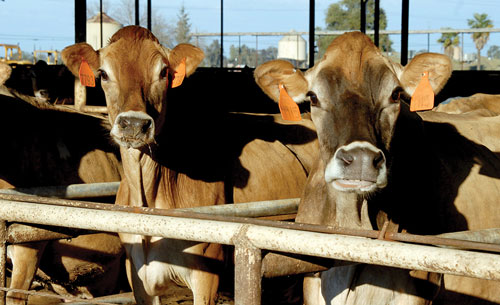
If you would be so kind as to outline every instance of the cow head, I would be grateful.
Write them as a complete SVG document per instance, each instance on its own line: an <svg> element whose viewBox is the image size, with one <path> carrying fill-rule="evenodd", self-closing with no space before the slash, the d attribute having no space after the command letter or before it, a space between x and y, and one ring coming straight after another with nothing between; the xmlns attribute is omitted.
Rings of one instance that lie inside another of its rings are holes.
<svg viewBox="0 0 500 305"><path fill-rule="evenodd" d="M292 99L298 103L308 100L311 104L311 117L317 129L325 180L327 184L337 190L366 195L387 185L387 155L400 109L401 98L412 95L424 72L429 72L429 79L434 92L441 90L451 73L451 62L445 55L428 53L416 56L407 66L402 67L385 58L367 36L359 32L351 32L343 35L334 40L328 48L322 60L304 74L285 61L277 60L264 63L255 70L255 80L262 90L275 101L279 100L279 84L283 85Z"/></svg>
<svg viewBox="0 0 500 305"><path fill-rule="evenodd" d="M64 62L74 75L78 76L82 60L86 60L94 73L100 77L102 87L105 94L109 117L112 127L111 134L113 138L119 145L129 148L142 148L154 142L155 137L160 131L165 118L166 104L166 91L170 87L178 69L185 64L185 76L192 74L204 56L203 51L196 47L189 44L180 44L171 50L162 46L154 35L146 29L136 26L129 26L123 28L113 35L106 47L96 51L89 45L85 43L79 43L65 48L62 52L62 58Z"/></svg>

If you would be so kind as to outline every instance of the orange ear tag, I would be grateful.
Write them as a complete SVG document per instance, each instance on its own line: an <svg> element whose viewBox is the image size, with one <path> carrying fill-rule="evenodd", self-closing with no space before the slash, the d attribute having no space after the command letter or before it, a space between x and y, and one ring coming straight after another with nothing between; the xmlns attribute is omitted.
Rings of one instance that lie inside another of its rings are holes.
<svg viewBox="0 0 500 305"><path fill-rule="evenodd" d="M284 120L293 121L300 121L301 117L300 110L298 106L289 95L283 85L284 84L279 84L280 95L279 96L279 107L281 115Z"/></svg>
<svg viewBox="0 0 500 305"><path fill-rule="evenodd" d="M172 83L172 89L181 85L185 77L186 73L186 58L183 58L182 60L177 67L174 73Z"/></svg>
<svg viewBox="0 0 500 305"><path fill-rule="evenodd" d="M434 104L434 93L431 85L429 79L429 74L427 71L423 73L422 77L413 94L411 100L410 107L410 111L416 111L429 110L433 108Z"/></svg>
<svg viewBox="0 0 500 305"><path fill-rule="evenodd" d="M79 70L79 76L81 84L88 87L95 87L95 77L88 63L85 59L82 59L82 61Z"/></svg>

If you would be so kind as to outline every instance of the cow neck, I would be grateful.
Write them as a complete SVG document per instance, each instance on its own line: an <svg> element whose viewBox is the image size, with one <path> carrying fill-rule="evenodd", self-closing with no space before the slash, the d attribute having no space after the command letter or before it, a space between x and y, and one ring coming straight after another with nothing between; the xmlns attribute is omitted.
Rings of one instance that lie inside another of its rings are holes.
<svg viewBox="0 0 500 305"><path fill-rule="evenodd" d="M437 159L429 148L429 144L424 131L423 121L417 113L410 112L408 104L402 103L399 117L397 122L387 158L389 162L388 168L389 178L387 187L370 197L369 202L370 215L375 217L377 225L380 229L385 220L391 222L399 231L404 230L411 233L426 234L432 234L434 222L429 220L434 217L425 213L437 203L433 200L435 192L435 181L425 177L432 177L439 174L440 166ZM422 226L421 219L427 219L426 226ZM423 232L420 228L426 228Z"/></svg>
<svg viewBox="0 0 500 305"><path fill-rule="evenodd" d="M298 222L324 225L354 229L372 229L368 213L367 200L361 196L353 192L341 192L336 190L331 186L327 184L324 178L324 174L325 168L322 159L318 158L309 178L300 204L296 221Z"/></svg>
<svg viewBox="0 0 500 305"><path fill-rule="evenodd" d="M161 165L157 162L149 155L137 149L129 149L122 147L120 149L124 171L124 175L128 185L129 191L129 204L135 206L141 206L155 207L155 201L157 194L158 186L161 181Z"/></svg>

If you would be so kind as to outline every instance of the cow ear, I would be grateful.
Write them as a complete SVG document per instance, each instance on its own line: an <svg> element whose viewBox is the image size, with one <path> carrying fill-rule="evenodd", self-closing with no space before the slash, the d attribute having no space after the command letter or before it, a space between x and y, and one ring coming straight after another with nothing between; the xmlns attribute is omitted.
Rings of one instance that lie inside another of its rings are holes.
<svg viewBox="0 0 500 305"><path fill-rule="evenodd" d="M297 103L304 102L308 88L308 83L303 74L302 71L295 69L291 63L283 60L273 60L258 66L254 72L254 77L257 84L270 98L276 102L279 101L280 90L279 85L282 84L291 98Z"/></svg>
<svg viewBox="0 0 500 305"><path fill-rule="evenodd" d="M79 71L81 63L83 59L87 61L94 74L96 75L100 65L99 60L99 54L89 44L85 43L78 43L67 47L62 51L61 56L64 63L73 74L77 77L79 76Z"/></svg>
<svg viewBox="0 0 500 305"><path fill-rule="evenodd" d="M414 92L421 79L424 72L428 72L430 84L435 94L437 94L445 85L451 75L452 69L452 63L448 56L442 54L432 53L424 53L416 56L412 59L410 63L405 66L400 77L400 82L402 86L408 94L413 95Z"/></svg>
<svg viewBox="0 0 500 305"><path fill-rule="evenodd" d="M7 64L0 62L0 86L4 84L10 77L12 70L12 68Z"/></svg>
<svg viewBox="0 0 500 305"><path fill-rule="evenodd" d="M185 59L185 66L186 76L191 75L196 69L203 59L204 57L204 52L199 48L190 44L183 44L178 45L168 53L168 60L171 67L176 71L180 63Z"/></svg>

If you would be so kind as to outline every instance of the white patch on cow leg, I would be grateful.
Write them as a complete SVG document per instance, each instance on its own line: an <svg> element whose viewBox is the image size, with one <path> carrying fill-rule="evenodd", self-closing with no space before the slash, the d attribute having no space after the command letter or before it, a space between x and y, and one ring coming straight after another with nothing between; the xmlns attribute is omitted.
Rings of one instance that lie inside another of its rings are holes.
<svg viewBox="0 0 500 305"><path fill-rule="evenodd" d="M322 281L321 276L321 272L313 275L306 275L304 278L303 287L303 291L304 305L326 305L325 299L322 294L321 289L321 283Z"/></svg>

